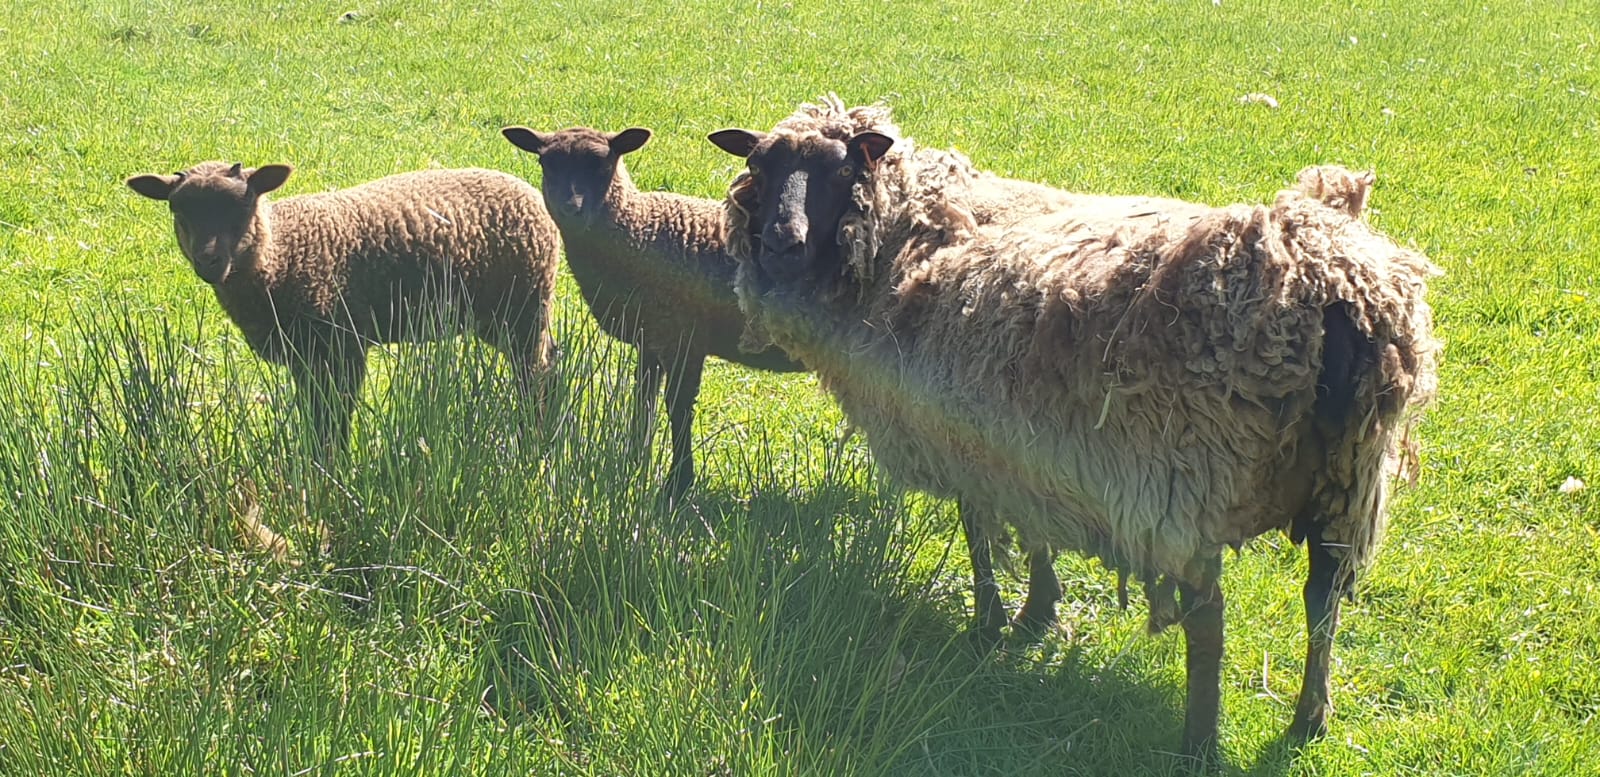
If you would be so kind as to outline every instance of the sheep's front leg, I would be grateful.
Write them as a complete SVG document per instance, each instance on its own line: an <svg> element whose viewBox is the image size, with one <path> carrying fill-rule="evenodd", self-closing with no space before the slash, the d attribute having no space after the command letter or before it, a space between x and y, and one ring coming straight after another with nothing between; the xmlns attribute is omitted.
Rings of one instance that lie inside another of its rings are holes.
<svg viewBox="0 0 1600 777"><path fill-rule="evenodd" d="M1208 767L1214 762L1220 704L1220 672L1223 653L1224 616L1224 597L1219 581L1219 570L1198 586L1180 582L1179 589L1184 614L1182 622L1186 640L1187 694L1185 726L1181 752L1198 760L1201 767Z"/></svg>
<svg viewBox="0 0 1600 777"><path fill-rule="evenodd" d="M689 354L680 358L668 376L666 390L672 448L672 459L669 486L669 497L675 501L683 496L693 484L695 478L692 433L696 402L703 374L704 356Z"/></svg>
<svg viewBox="0 0 1600 777"><path fill-rule="evenodd" d="M1013 630L1031 638L1040 638L1057 623L1056 603L1062 598L1062 590L1053 565L1054 554L1048 550L1040 549L1029 553L1030 580L1028 594L1023 606L1012 624Z"/></svg>
<svg viewBox="0 0 1600 777"><path fill-rule="evenodd" d="M1331 710L1329 671L1331 652L1339 621L1341 601L1353 583L1350 575L1341 573L1339 561L1334 558L1322 537L1320 528L1309 533L1306 539L1309 558L1309 574L1303 590L1303 596L1307 619L1308 647L1302 686L1295 715L1288 733L1292 739L1304 742L1325 735L1327 718Z"/></svg>
<svg viewBox="0 0 1600 777"><path fill-rule="evenodd" d="M364 348L352 346L344 348L319 349L306 357L293 361L292 372L299 395L299 403L305 413L313 431L318 437L319 453L346 450L349 440L351 416L364 378L366 366Z"/></svg>
<svg viewBox="0 0 1600 777"><path fill-rule="evenodd" d="M654 355L640 347L634 387L634 412L630 439L648 457L655 428L658 398L664 371L663 363Z"/></svg>
<svg viewBox="0 0 1600 777"><path fill-rule="evenodd" d="M973 586L977 623L974 634L975 638L989 646L996 644L1000 641L1000 632L1006 621L1006 614L998 584L993 571L990 542L984 529L983 513L963 500L959 506L962 524L968 547L973 576Z"/></svg>
<svg viewBox="0 0 1600 777"><path fill-rule="evenodd" d="M560 349L548 332L538 332L523 338L518 346L502 350L514 370L518 399L526 405L530 403L534 411L535 423L541 428L547 428L550 419L559 417L558 413L552 413L550 406L556 402L558 393L551 390L553 382L558 378L555 365L559 358Z"/></svg>

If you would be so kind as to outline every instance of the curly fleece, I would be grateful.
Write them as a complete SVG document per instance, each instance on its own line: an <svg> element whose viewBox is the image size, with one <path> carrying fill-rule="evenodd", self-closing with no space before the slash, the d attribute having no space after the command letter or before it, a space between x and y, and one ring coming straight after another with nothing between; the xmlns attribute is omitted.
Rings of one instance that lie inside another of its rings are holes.
<svg viewBox="0 0 1600 777"><path fill-rule="evenodd" d="M814 369L886 469L916 488L988 507L987 514L1006 517L1030 549L1075 549L1150 581L1201 583L1214 576L1221 551L1276 528L1298 535L1315 525L1352 576L1367 566L1384 529L1387 474L1417 410L1435 393L1437 347L1424 294L1435 266L1369 227L1342 182L1357 181L1362 203L1371 180L1332 166L1302 173L1298 188L1271 206L1211 206L1146 198L1081 196L1052 213L1005 226L981 225L974 214L977 173L956 154L923 157L902 151L859 180L839 237L849 257L841 274L814 288L762 288L755 272L741 272L737 288L754 328ZM1349 377L1351 407L1334 420L1316 412L1327 316L1343 316L1368 340ZM846 133L869 117L881 133L886 114L840 112L827 102L803 107L777 130ZM733 183L725 215L731 236L756 234L749 189ZM750 241L729 239L745 268L751 267Z"/></svg>

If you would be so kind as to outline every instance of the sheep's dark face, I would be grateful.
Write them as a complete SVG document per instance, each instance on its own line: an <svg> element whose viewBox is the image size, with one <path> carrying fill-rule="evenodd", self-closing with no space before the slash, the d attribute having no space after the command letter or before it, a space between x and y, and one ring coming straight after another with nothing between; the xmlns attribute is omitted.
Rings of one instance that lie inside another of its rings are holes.
<svg viewBox="0 0 1600 777"><path fill-rule="evenodd" d="M747 159L749 173L740 205L748 212L752 259L766 285L788 286L803 282L820 283L837 274L842 261L839 233L840 222L853 203L854 186L873 171L894 140L877 132L863 132L843 141L814 134L798 135L731 129L713 133L709 139L721 149Z"/></svg>
<svg viewBox="0 0 1600 777"><path fill-rule="evenodd" d="M643 146L651 136L650 129L632 128L616 133L606 133L583 127L572 128L552 133L541 133L525 127L506 127L501 132L513 145L537 155L542 173L541 190L551 214L561 221L577 221L587 224L607 216L607 193L620 176L626 176L621 163L622 156Z"/></svg>
<svg viewBox="0 0 1600 777"><path fill-rule="evenodd" d="M167 202L173 215L176 235L181 249L200 278L209 284L221 285L239 268L253 265L255 260L254 223L260 196L281 186L292 169L284 165L270 165L257 169L244 169L241 165L209 162L173 175L139 175L126 180L129 187L144 196Z"/></svg>

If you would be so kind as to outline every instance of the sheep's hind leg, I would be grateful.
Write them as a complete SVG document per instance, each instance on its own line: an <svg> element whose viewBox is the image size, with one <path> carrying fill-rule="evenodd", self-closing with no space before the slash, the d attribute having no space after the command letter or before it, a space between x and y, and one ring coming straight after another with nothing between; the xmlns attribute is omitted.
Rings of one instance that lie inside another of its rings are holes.
<svg viewBox="0 0 1600 777"><path fill-rule="evenodd" d="M675 502L687 492L695 480L692 434L695 406L703 374L704 356L684 355L667 376L667 402L672 448L672 457L668 496Z"/></svg>
<svg viewBox="0 0 1600 777"><path fill-rule="evenodd" d="M511 366L514 376L519 400L532 405L536 422L541 427L546 427L551 414L549 405L554 401L550 383L556 377L555 363L559 360L560 348L548 331L548 315L502 315L498 313L494 318L479 318L476 332L479 338L499 349Z"/></svg>
<svg viewBox="0 0 1600 777"><path fill-rule="evenodd" d="M1339 561L1333 557L1318 528L1310 532L1306 539L1309 558L1309 571L1303 594L1307 619L1308 647L1302 686L1296 711L1287 736L1302 743L1325 735L1327 718L1331 710L1329 672L1332 645L1338 628L1341 601L1350 589L1350 575L1341 573Z"/></svg>
<svg viewBox="0 0 1600 777"><path fill-rule="evenodd" d="M1184 614L1182 624L1186 639L1187 686L1186 718L1182 746L1182 753L1197 760L1200 767L1208 768L1214 763L1220 704L1220 671L1223 652L1224 617L1224 597L1219 581L1221 569L1216 569L1199 587L1181 582L1179 588Z"/></svg>
<svg viewBox="0 0 1600 777"><path fill-rule="evenodd" d="M1030 580L1028 594L1022 608L1012 623L1014 633L1035 640L1042 638L1058 621L1056 606L1062 596L1061 586L1053 565L1054 554L1048 550L1041 549L1029 553Z"/></svg>
<svg viewBox="0 0 1600 777"><path fill-rule="evenodd" d="M963 501L959 506L962 524L968 547L973 576L973 585L977 624L973 632L973 639L987 648L999 643L1001 636L1001 628L1006 624L1006 614L998 584L993 571L991 549L978 509Z"/></svg>

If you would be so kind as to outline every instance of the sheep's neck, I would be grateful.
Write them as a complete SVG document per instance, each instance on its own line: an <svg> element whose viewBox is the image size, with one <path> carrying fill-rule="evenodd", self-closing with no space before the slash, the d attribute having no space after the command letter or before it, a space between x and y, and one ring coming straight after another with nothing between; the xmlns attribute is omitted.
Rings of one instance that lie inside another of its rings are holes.
<svg viewBox="0 0 1600 777"><path fill-rule="evenodd" d="M604 198L604 210L580 229L562 229L569 266L587 300L599 307L609 307L619 297L645 295L658 299L672 299L713 316L738 318L737 302L730 287L736 267L724 251L720 231L720 204L674 194L639 191L621 168Z"/></svg>
<svg viewBox="0 0 1600 777"><path fill-rule="evenodd" d="M267 203L262 201L247 233L248 250L236 258L228 276L221 282L213 286L214 293L225 311L240 329L247 342L258 355L271 361L282 361L284 357L279 339L281 334L274 293L281 281L282 267L272 248L272 233Z"/></svg>

